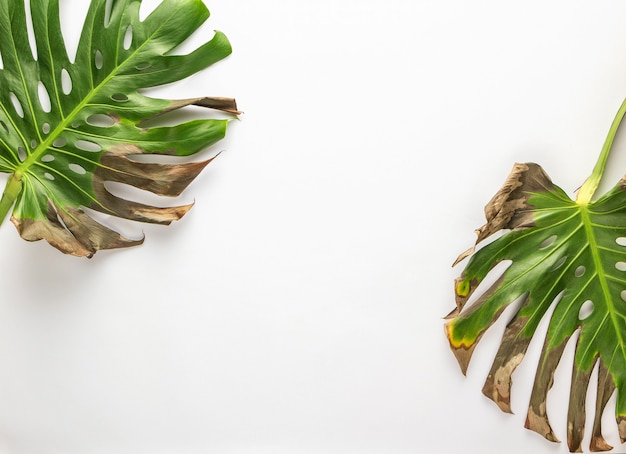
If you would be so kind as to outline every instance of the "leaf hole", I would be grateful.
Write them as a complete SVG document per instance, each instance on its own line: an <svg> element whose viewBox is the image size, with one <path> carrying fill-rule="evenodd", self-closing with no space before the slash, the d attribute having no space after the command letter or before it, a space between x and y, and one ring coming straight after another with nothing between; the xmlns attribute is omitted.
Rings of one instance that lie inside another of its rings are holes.
<svg viewBox="0 0 626 454"><path fill-rule="evenodd" d="M152 64L148 62L144 62L136 65L135 68L139 71L143 71L151 67L152 65Z"/></svg>
<svg viewBox="0 0 626 454"><path fill-rule="evenodd" d="M51 174L47 172L45 174L44 172L44 177L48 179L49 180L54 181L55 179L55 177Z"/></svg>
<svg viewBox="0 0 626 454"><path fill-rule="evenodd" d="M139 15L139 19L142 23L154 10L156 5L149 3L151 2L142 2L140 6Z"/></svg>
<svg viewBox="0 0 626 454"><path fill-rule="evenodd" d="M557 238L557 236L556 235L552 235L541 243L539 247L541 249L545 249L553 245Z"/></svg>
<svg viewBox="0 0 626 454"><path fill-rule="evenodd" d="M103 60L103 55L101 51L100 50L96 50L94 60L95 67L98 69L102 69L104 61Z"/></svg>
<svg viewBox="0 0 626 454"><path fill-rule="evenodd" d="M567 260L567 256L563 256L565 257L562 257L556 262L552 268L552 271L559 269L566 261Z"/></svg>
<svg viewBox="0 0 626 454"><path fill-rule="evenodd" d="M85 169L81 166L77 164L71 163L68 167L74 172L78 174L83 175L87 173Z"/></svg>
<svg viewBox="0 0 626 454"><path fill-rule="evenodd" d="M91 152L98 152L102 150L102 148L99 144L92 142L84 140L77 140L75 143L76 147L84 151Z"/></svg>
<svg viewBox="0 0 626 454"><path fill-rule="evenodd" d="M101 114L93 114L86 119L87 123L93 126L102 127L112 127L115 123L115 119L109 115Z"/></svg>
<svg viewBox="0 0 626 454"><path fill-rule="evenodd" d="M125 50L127 50L131 48L133 37L133 32L132 25L129 25L126 30L124 37L123 46Z"/></svg>
<svg viewBox="0 0 626 454"><path fill-rule="evenodd" d="M513 262L510 260L503 260L498 262L492 267L479 285L475 289L472 296L470 297L465 306L464 310L471 310L471 308L480 298L483 293L488 290L500 279L502 279Z"/></svg>
<svg viewBox="0 0 626 454"><path fill-rule="evenodd" d="M26 18L25 19L27 31L28 38L28 42L31 49L31 54L36 61L38 57L35 34L33 24L30 1L24 2Z"/></svg>
<svg viewBox="0 0 626 454"><path fill-rule="evenodd" d="M44 112L49 113L51 110L51 102L49 94L44 84L40 81L38 84L38 96L40 104Z"/></svg>
<svg viewBox="0 0 626 454"><path fill-rule="evenodd" d="M0 125L5 132L5 133L9 134L9 130L8 127L4 121L0 120Z"/></svg>
<svg viewBox="0 0 626 454"><path fill-rule="evenodd" d="M16 95L12 92L10 94L10 98L15 110L19 117L24 118L24 111L22 105Z"/></svg>
<svg viewBox="0 0 626 454"><path fill-rule="evenodd" d="M163 197L145 189L130 184L111 181L105 181L104 187L112 194L117 197L131 201L156 207L163 206Z"/></svg>
<svg viewBox="0 0 626 454"><path fill-rule="evenodd" d="M626 271L626 262L619 261L621 262L615 262L615 268L620 271Z"/></svg>
<svg viewBox="0 0 626 454"><path fill-rule="evenodd" d="M116 93L111 96L111 99L118 102L125 102L129 100L128 96L127 96L122 93Z"/></svg>
<svg viewBox="0 0 626 454"><path fill-rule="evenodd" d="M2 55L0 52L0 69L4 69L4 65L2 57Z"/></svg>
<svg viewBox="0 0 626 454"><path fill-rule="evenodd" d="M62 69L61 74L61 80L62 90L65 95L69 95L71 93L72 89L73 86L71 77L69 73L66 69Z"/></svg>
<svg viewBox="0 0 626 454"><path fill-rule="evenodd" d="M104 21L104 27L108 27L109 24L111 19L112 7L113 0L106 0L105 10Z"/></svg>
<svg viewBox="0 0 626 454"><path fill-rule="evenodd" d="M616 243L621 246L626 246L626 237L619 237L616 239Z"/></svg>
<svg viewBox="0 0 626 454"><path fill-rule="evenodd" d="M581 266L583 265L577 267L574 273L575 277L581 277L585 274L586 270L585 266Z"/></svg>
<svg viewBox="0 0 626 454"><path fill-rule="evenodd" d="M17 148L18 158L21 162L22 162L26 160L27 156L27 153L25 148L21 146Z"/></svg>
<svg viewBox="0 0 626 454"><path fill-rule="evenodd" d="M57 148L61 148L65 146L67 144L67 140L65 138L61 137L60 137L53 142L53 147Z"/></svg>
<svg viewBox="0 0 626 454"><path fill-rule="evenodd" d="M50 124L48 123L43 123L42 128L42 132L45 134L49 134L51 130Z"/></svg>
<svg viewBox="0 0 626 454"><path fill-rule="evenodd" d="M594 305L592 301L590 300L586 300L581 306L579 312L579 320L584 320L590 316L594 309Z"/></svg>
<svg viewBox="0 0 626 454"><path fill-rule="evenodd" d="M620 298L621 297L623 301L626 301L626 290L622 290L620 294Z"/></svg>
<svg viewBox="0 0 626 454"><path fill-rule="evenodd" d="M32 149L35 149L37 147L38 143L36 140L31 140L30 145Z"/></svg>
<svg viewBox="0 0 626 454"><path fill-rule="evenodd" d="M55 158L54 156L50 154L45 154L41 159L42 162L51 162L55 160Z"/></svg>

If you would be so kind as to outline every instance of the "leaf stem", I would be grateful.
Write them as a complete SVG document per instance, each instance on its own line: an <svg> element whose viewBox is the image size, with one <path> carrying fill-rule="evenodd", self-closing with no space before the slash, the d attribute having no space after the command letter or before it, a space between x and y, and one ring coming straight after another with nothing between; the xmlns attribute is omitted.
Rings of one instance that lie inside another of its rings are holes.
<svg viewBox="0 0 626 454"><path fill-rule="evenodd" d="M20 192L22 187L21 174L14 173L10 177L5 187L4 191L0 200L0 225L2 224L8 213L12 207Z"/></svg>
<svg viewBox="0 0 626 454"><path fill-rule="evenodd" d="M603 175L608 159L616 134L623 119L626 114L626 98L622 103L614 119L598 159L592 173L582 186L577 194L576 201L579 205L586 205L590 202L593 195L598 187Z"/></svg>

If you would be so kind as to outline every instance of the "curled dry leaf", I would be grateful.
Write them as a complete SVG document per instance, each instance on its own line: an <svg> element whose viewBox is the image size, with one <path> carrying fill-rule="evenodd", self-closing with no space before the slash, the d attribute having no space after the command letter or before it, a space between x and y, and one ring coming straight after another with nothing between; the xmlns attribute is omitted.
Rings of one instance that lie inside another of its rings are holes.
<svg viewBox="0 0 626 454"><path fill-rule="evenodd" d="M166 224L181 218L192 206L186 205L163 208L142 204L117 197L107 190L106 182L122 183L166 197L177 197L212 159L190 163L147 163L133 158L138 155L191 156L224 138L228 121L240 113L233 98L203 97L181 100L166 100L147 97L139 90L181 80L228 56L231 52L230 44L221 31L188 55L174 55L171 51L181 44L210 16L202 0L165 0L142 22L139 18L140 0L91 0L74 61L67 56L59 21L59 0L32 0L30 4L37 54L34 59L28 40L24 0L6 0L0 3L0 50L3 66L0 70L0 171L11 173L0 204L0 220L11 212L11 220L23 238L30 241L44 239L64 253L90 257L98 250L134 246L144 241L128 239L93 219L84 208L135 221ZM225 119L198 119L171 126L145 127L147 120L191 105L221 111L227 115Z"/></svg>

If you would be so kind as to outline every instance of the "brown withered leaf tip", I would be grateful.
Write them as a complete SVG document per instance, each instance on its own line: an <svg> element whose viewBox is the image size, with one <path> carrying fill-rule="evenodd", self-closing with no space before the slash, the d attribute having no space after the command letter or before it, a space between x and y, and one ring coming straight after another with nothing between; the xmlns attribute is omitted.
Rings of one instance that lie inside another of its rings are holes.
<svg viewBox="0 0 626 454"><path fill-rule="evenodd" d="M512 413L510 405L510 395L512 383L511 376L524 357L531 339L520 335L523 328L527 320L521 317L511 321L506 328L504 333L503 338L483 388L483 394L492 400L499 406L501 410L507 413Z"/></svg>
<svg viewBox="0 0 626 454"><path fill-rule="evenodd" d="M475 245L458 256L453 265L454 266L474 252L476 245L493 234L503 229L519 229L533 226L532 213L527 203L531 193L551 190L554 186L547 174L537 163L516 163L502 187L483 209L487 222L476 231L477 237Z"/></svg>

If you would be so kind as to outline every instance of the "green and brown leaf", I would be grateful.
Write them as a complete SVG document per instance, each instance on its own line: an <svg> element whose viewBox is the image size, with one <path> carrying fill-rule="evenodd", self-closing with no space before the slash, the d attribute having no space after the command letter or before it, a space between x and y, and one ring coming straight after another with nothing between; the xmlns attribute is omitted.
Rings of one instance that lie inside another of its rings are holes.
<svg viewBox="0 0 626 454"><path fill-rule="evenodd" d="M133 246L144 241L128 239L92 218L84 208L135 221L167 224L182 217L192 205L161 208L123 199L112 194L107 188L107 182L122 183L166 197L178 196L211 160L189 163L149 163L135 158L140 155L190 156L224 138L229 119L198 119L171 126L145 127L145 120L192 105L223 111L231 118L239 114L234 99L212 97L178 100L166 100L147 97L139 90L181 80L228 56L231 52L230 43L220 31L212 39L186 55L177 55L172 52L207 20L209 13L201 0L165 0L142 22L139 16L140 0L113 0L107 9L107 0L92 0L84 24L75 59L70 60L63 40L59 18L59 0L30 0L30 7L36 42L36 58L32 55L27 32L24 0L4 0L0 5L0 171L11 174L0 203L0 218L12 210L11 219L24 239L31 241L44 239L64 253L91 257L97 250Z"/></svg>
<svg viewBox="0 0 626 454"><path fill-rule="evenodd" d="M611 449L602 436L601 417L611 395L617 389L616 417L621 439L626 440L626 269L626 179L597 201L583 202L571 200L563 190L553 184L539 165L530 163L515 165L505 184L485 208L487 222L478 232L478 242L505 229L503 235L476 251L472 248L460 256L457 262L473 254L462 274L455 282L456 305L446 325L446 334L464 374L474 350L482 335L498 318L506 307L517 300L521 304L505 329L501 343L482 392L506 412L510 412L511 376L521 362L542 318L554 307L536 374L525 426L552 441L558 441L548 421L546 404L554 373L567 342L575 338L576 347L569 404L567 431L568 446L572 452L581 450L585 419L585 401L592 371L598 366L599 373L597 401L591 443L592 452ZM502 261L510 264L492 286L478 295L472 295L490 271Z"/></svg>

